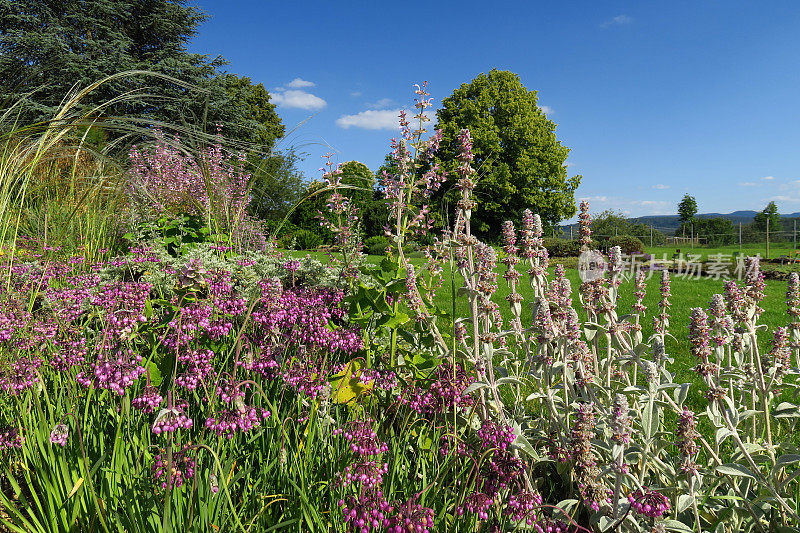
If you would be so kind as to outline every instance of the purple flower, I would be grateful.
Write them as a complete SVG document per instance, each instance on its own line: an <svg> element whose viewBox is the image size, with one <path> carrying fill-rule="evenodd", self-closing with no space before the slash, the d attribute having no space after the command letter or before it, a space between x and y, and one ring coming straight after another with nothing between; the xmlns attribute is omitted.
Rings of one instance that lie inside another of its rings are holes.
<svg viewBox="0 0 800 533"><path fill-rule="evenodd" d="M161 404L163 402L163 398L155 387L149 385L143 389L139 396L135 397L131 402L133 407L149 414L154 412Z"/></svg>
<svg viewBox="0 0 800 533"><path fill-rule="evenodd" d="M462 505L456 508L456 513L462 517L465 511L476 515L479 520L488 520L489 516L488 512L494 504L494 499L490 496L481 492L474 492L468 496Z"/></svg>
<svg viewBox="0 0 800 533"><path fill-rule="evenodd" d="M179 488L195 474L196 461L189 454L190 448L187 446L173 453L170 462L166 452L156 455L152 470L155 481L160 484L162 489L166 489L170 486L175 489Z"/></svg>
<svg viewBox="0 0 800 533"><path fill-rule="evenodd" d="M14 448L21 448L25 440L18 428L8 427L0 427L0 450Z"/></svg>
<svg viewBox="0 0 800 533"><path fill-rule="evenodd" d="M433 510L423 506L417 502L417 497L412 497L404 503L396 506L396 513L388 519L387 531L391 533L429 533L433 527L434 523L433 516Z"/></svg>
<svg viewBox="0 0 800 533"><path fill-rule="evenodd" d="M379 440L376 432L371 428L374 422L369 418L364 420L354 420L349 422L345 427L334 430L333 435L341 435L348 441L351 452L357 455L365 456L376 455L388 451L388 444Z"/></svg>
<svg viewBox="0 0 800 533"><path fill-rule="evenodd" d="M67 425L62 423L60 423L54 426L49 437L49 441L54 444L57 444L63 447L65 446L69 435L69 429Z"/></svg>
<svg viewBox="0 0 800 533"><path fill-rule="evenodd" d="M700 448L696 441L701 436L696 427L695 414L685 407L680 416L676 433L676 440L675 445L678 449L681 459L680 470L690 476L696 473L698 466L694 461L696 455Z"/></svg>
<svg viewBox="0 0 800 533"><path fill-rule="evenodd" d="M633 509L640 514L652 518L659 518L670 511L670 504L667 497L655 491L646 488L642 489L638 489L627 497Z"/></svg>

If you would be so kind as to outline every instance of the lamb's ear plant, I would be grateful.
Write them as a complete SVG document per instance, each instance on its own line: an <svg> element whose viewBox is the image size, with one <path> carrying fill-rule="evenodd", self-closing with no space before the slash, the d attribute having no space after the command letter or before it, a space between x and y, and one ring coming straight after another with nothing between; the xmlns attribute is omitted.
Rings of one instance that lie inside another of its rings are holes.
<svg viewBox="0 0 800 533"><path fill-rule="evenodd" d="M539 217L530 211L503 225L503 251L480 241L470 229L476 178L469 130L460 131L457 182L460 193L453 224L427 249L424 261L409 257L402 246L415 233L432 231L425 200L445 178L433 163L439 135L425 139L426 110L432 105L424 85L417 88L416 130L402 116L402 138L392 144L396 174L383 176L393 248L378 266L360 265L359 238L335 168L328 169L331 210L325 221L339 237L336 266L325 273L313 259L297 260L270 249L248 251L237 232L242 199L235 193L227 203L204 192L201 169L178 192L196 191L198 224L173 234L136 239L127 255L83 262L56 255L47 242L19 239L24 202L36 171L16 150L22 145L35 160L37 144L16 145L0 164L7 164L0 203L0 221L14 252L0 257L0 527L17 532L94 531L458 531L649 532L798 531L800 455L794 433L800 413L795 394L800 354L800 278L794 273L787 284L787 325L771 331L761 322L765 283L757 257L747 259L743 282L728 281L704 308L693 308L688 331L674 328L670 273L661 263L636 261L629 281L620 248L612 248L606 257L592 250L589 205L580 204L582 261L589 266L578 279L560 265L551 268ZM165 183L152 161L173 161L176 180L203 160L161 142L133 154L140 187L125 188L126 199L150 207ZM213 147L206 154L210 174L242 185L236 160ZM676 352L687 337L699 386L680 381ZM168 208L162 231L193 211L180 195ZM655 306L645 307L648 287L660 287ZM225 244L210 237L230 230Z"/></svg>

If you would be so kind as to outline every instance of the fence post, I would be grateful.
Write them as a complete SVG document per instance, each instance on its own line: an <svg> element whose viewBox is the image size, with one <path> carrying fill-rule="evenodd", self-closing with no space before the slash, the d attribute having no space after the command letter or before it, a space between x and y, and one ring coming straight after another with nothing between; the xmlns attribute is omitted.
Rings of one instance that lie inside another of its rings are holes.
<svg viewBox="0 0 800 533"><path fill-rule="evenodd" d="M797 224L797 220L796 219L792 222L794 222L793 237L793 251L795 251L797 247L796 242L796 234L797 230L796 228Z"/></svg>
<svg viewBox="0 0 800 533"><path fill-rule="evenodd" d="M691 247L693 250L694 244L694 239L693 222L691 225L691 231L690 235L691 243Z"/></svg>
<svg viewBox="0 0 800 533"><path fill-rule="evenodd" d="M739 249L741 253L742 247L742 224L740 221L739 226Z"/></svg>
<svg viewBox="0 0 800 533"><path fill-rule="evenodd" d="M766 224L766 259L769 259L769 223L770 221L768 216Z"/></svg>
<svg viewBox="0 0 800 533"><path fill-rule="evenodd" d="M651 224L650 233L650 246L652 249L653 245L653 227Z"/></svg>

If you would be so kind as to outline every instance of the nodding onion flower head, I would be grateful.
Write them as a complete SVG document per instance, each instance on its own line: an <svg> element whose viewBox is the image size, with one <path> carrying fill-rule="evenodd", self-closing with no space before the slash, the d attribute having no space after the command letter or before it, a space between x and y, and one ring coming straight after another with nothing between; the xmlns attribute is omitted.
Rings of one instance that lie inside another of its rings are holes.
<svg viewBox="0 0 800 533"><path fill-rule="evenodd" d="M627 497L633 509L640 514L652 518L659 518L669 512L670 508L670 504L668 498L664 495L646 488L642 489L638 489Z"/></svg>
<svg viewBox="0 0 800 533"><path fill-rule="evenodd" d="M0 450L14 448L21 448L25 440L18 428L8 427L0 427Z"/></svg>
<svg viewBox="0 0 800 533"><path fill-rule="evenodd" d="M152 427L152 432L156 434L167 433L171 433L179 429L190 429L193 425L193 421L185 413L182 407L173 405L170 397L168 407L162 408L157 415Z"/></svg>
<svg viewBox="0 0 800 533"><path fill-rule="evenodd" d="M189 456L190 446L185 446L181 450L177 451L172 454L171 460L166 452L156 455L152 469L156 482L160 482L162 489L166 489L170 486L175 489L179 488L194 475L196 464L195 459Z"/></svg>
<svg viewBox="0 0 800 533"><path fill-rule="evenodd" d="M69 434L69 429L67 425L63 423L60 423L54 426L49 437L49 441L54 444L57 444L63 447L66 446L67 441Z"/></svg>

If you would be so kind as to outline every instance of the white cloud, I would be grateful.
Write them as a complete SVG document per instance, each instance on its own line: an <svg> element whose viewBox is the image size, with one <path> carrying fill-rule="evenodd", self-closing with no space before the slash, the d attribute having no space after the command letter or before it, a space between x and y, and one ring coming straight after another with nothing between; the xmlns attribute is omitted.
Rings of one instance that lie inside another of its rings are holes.
<svg viewBox="0 0 800 533"><path fill-rule="evenodd" d="M581 201L585 200L591 202L606 202L610 199L606 196L589 196L591 197L586 197L580 198Z"/></svg>
<svg viewBox="0 0 800 533"><path fill-rule="evenodd" d="M565 165L567 168L575 166L575 164L571 162L565 162Z"/></svg>
<svg viewBox="0 0 800 533"><path fill-rule="evenodd" d="M373 103L367 104L367 107L373 109L383 109L388 108L394 105L396 103L390 98L383 98Z"/></svg>
<svg viewBox="0 0 800 533"><path fill-rule="evenodd" d="M624 197L600 195L580 198L580 200L586 200L591 203L592 211L597 213L609 208L617 212L621 212L627 216L659 215L672 214L674 210L674 203L668 201L656 200L637 200Z"/></svg>
<svg viewBox="0 0 800 533"><path fill-rule="evenodd" d="M662 184L656 184L651 187L654 189L661 190L665 190L670 188L670 185Z"/></svg>
<svg viewBox="0 0 800 533"><path fill-rule="evenodd" d="M288 82L288 87L296 89L302 88L313 87L316 85L314 82L308 81L298 77L294 79L289 83Z"/></svg>
<svg viewBox="0 0 800 533"><path fill-rule="evenodd" d="M739 186L748 187L756 186L758 184L751 182L741 182L743 183L739 183Z"/></svg>
<svg viewBox="0 0 800 533"><path fill-rule="evenodd" d="M352 127L370 130L398 130L400 127L400 121L399 116L403 109L392 109L376 110L370 109L354 114L340 116L336 121L336 125L344 129L348 129ZM419 125L418 120L413 118L418 110L405 110L406 116L412 130ZM430 120L430 116L426 114Z"/></svg>
<svg viewBox="0 0 800 533"><path fill-rule="evenodd" d="M773 176L765 176L759 179L766 181L771 181L777 179Z"/></svg>
<svg viewBox="0 0 800 533"><path fill-rule="evenodd" d="M800 198L789 196L782 195L778 195L768 199L767 201L783 202L790 203L795 203L800 202Z"/></svg>
<svg viewBox="0 0 800 533"><path fill-rule="evenodd" d="M552 107L545 105L540 105L539 107L545 115L551 115L555 113L554 109Z"/></svg>
<svg viewBox="0 0 800 533"><path fill-rule="evenodd" d="M345 129L352 127L371 130L395 130L399 129L399 119L400 109L392 110L368 110L350 115L343 115L336 120L336 125Z"/></svg>
<svg viewBox="0 0 800 533"><path fill-rule="evenodd" d="M277 92L272 94L272 99L277 105L288 108L294 108L308 110L316 110L324 108L327 104L325 100L313 94L300 90L287 90L283 92Z"/></svg>
<svg viewBox="0 0 800 533"><path fill-rule="evenodd" d="M630 24L634 22L633 18L625 14L621 14L605 21L601 25L602 28L606 28L614 26L619 26L626 25Z"/></svg>
<svg viewBox="0 0 800 533"><path fill-rule="evenodd" d="M358 91L352 91L354 92L350 92L350 96L353 97L358 97L362 96L362 92Z"/></svg>

